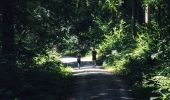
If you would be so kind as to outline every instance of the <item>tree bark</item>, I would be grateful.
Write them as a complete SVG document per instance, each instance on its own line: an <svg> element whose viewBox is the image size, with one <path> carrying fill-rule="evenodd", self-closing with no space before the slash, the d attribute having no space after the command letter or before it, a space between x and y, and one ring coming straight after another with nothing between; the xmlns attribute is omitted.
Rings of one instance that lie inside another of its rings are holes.
<svg viewBox="0 0 170 100"><path fill-rule="evenodd" d="M135 36L135 0L131 0L132 9L130 10L132 10L131 13L131 31L133 36Z"/></svg>
<svg viewBox="0 0 170 100"><path fill-rule="evenodd" d="M15 22L14 18L15 20L16 1L14 0L2 0L1 3L1 7L0 11L1 9L2 19L2 24L1 22L2 28L2 54L4 59L3 66L14 67L15 67L16 60L15 41L15 34L14 30L15 31L14 27L15 23L14 20Z"/></svg>
<svg viewBox="0 0 170 100"><path fill-rule="evenodd" d="M144 23L144 11L142 7L142 3L141 0L135 0L137 1L136 6L137 12L136 10L136 15L137 23L140 24Z"/></svg>
<svg viewBox="0 0 170 100"><path fill-rule="evenodd" d="M169 15L170 13L170 0L167 0L168 7L167 11L168 9Z"/></svg>
<svg viewBox="0 0 170 100"><path fill-rule="evenodd" d="M150 23L150 7L148 3L145 8L145 23L148 24Z"/></svg>

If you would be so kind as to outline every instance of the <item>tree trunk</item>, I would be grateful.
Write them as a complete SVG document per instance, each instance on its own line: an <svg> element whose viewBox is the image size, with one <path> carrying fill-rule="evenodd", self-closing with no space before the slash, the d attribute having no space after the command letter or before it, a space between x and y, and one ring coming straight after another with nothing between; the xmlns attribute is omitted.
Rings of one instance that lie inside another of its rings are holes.
<svg viewBox="0 0 170 100"><path fill-rule="evenodd" d="M167 9L168 13L168 18L170 18L170 0L167 0L167 5L168 5ZM169 34L170 32L170 27L168 30ZM170 37L170 34L169 35Z"/></svg>
<svg viewBox="0 0 170 100"><path fill-rule="evenodd" d="M144 23L144 11L142 7L142 3L141 0L135 0L137 1L136 6L137 12L136 10L136 15L137 23L140 24Z"/></svg>
<svg viewBox="0 0 170 100"><path fill-rule="evenodd" d="M130 10L132 10L131 15L131 31L133 36L135 36L135 0L131 0L132 9Z"/></svg>
<svg viewBox="0 0 170 100"><path fill-rule="evenodd" d="M2 54L4 59L3 66L8 67L14 67L16 62L15 44L14 31L14 24L15 12L16 8L15 10L16 5L14 4L16 4L15 0L2 0L1 3L1 7L0 11L1 9L2 19L2 25L1 23L2 27Z"/></svg>
<svg viewBox="0 0 170 100"><path fill-rule="evenodd" d="M145 23L148 24L150 23L150 7L148 3L145 8Z"/></svg>
<svg viewBox="0 0 170 100"><path fill-rule="evenodd" d="M170 0L167 0L168 7L167 11L168 9L169 15L170 13Z"/></svg>

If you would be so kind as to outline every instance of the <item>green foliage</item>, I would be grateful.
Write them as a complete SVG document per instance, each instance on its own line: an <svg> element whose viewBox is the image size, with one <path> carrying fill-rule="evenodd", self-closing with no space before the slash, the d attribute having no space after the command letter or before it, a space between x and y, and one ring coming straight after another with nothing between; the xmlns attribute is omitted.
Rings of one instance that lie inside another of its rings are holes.
<svg viewBox="0 0 170 100"><path fill-rule="evenodd" d="M166 100L170 99L169 96L170 98L170 78L169 77L161 76L155 76L151 78L151 82L152 80L154 83L154 87L157 87L158 89L156 92L160 94L162 99L162 100Z"/></svg>
<svg viewBox="0 0 170 100"><path fill-rule="evenodd" d="M114 30L114 34L110 35L108 35L104 41L99 46L99 51L101 55L101 57L104 56L105 60L103 64L108 70L114 73L122 73L128 77L131 81L130 83L135 85L134 90L139 91L141 92L136 92L136 95L140 96L137 94L148 92L146 95L147 98L151 97L158 98L162 98L162 100L168 100L169 96L169 64L167 63L169 60L169 55L166 53L169 53L169 43L168 41L169 37L164 37L161 32L166 32L165 29L160 29L158 24L154 22L152 22L148 27L138 26L137 35L135 38L131 38L126 30L127 30L124 25L126 24L120 24L120 28L116 30ZM158 65L161 67L156 67ZM156 76L159 75L158 77Z"/></svg>
<svg viewBox="0 0 170 100"><path fill-rule="evenodd" d="M71 83L71 73L72 69L69 67L65 67L64 64L63 66L59 60L60 55L55 51L48 50L46 53L47 54L39 54L35 57L34 58L32 64L28 64L32 66L26 66L21 64L17 70L16 73L8 73L3 70L8 70L7 69L5 66L4 69L1 66L1 73L0 78L1 82L0 87L0 98L4 99L3 100L7 98L14 98L20 100L27 98L31 100L41 99L42 100L47 100L62 99L66 99L67 97L67 95L70 89L69 90ZM10 84L5 84L8 83ZM12 85L11 83L12 81Z"/></svg>
<svg viewBox="0 0 170 100"><path fill-rule="evenodd" d="M70 76L72 71L70 67L65 67L65 66L61 64L60 60L60 56L62 56L55 51L53 50L48 50L46 54L41 54L43 55L38 54L37 56L33 58L35 63L35 65L30 68L32 69L33 67L33 69L38 71L53 72L58 73L64 76Z"/></svg>
<svg viewBox="0 0 170 100"><path fill-rule="evenodd" d="M63 66L59 60L60 55L57 51L63 52L64 48L66 52L70 51L74 54L77 49L81 49L81 53L84 54L92 47L98 47L97 51L99 55L99 59L103 61L103 65L113 72L117 73L121 72L131 80L131 84L135 86L134 88L147 95L147 97L155 97L151 99L157 99L168 100L169 96L170 58L170 37L169 33L170 25L169 26L170 18L169 11L170 5L168 0L125 0L121 5L121 0L35 0L22 0L9 3L13 6L16 6L14 19L13 25L15 36L14 38L1 38L0 45L4 45L1 41L5 40L15 40L16 47L5 51L16 50L16 68L8 68L3 63L5 58L0 59L1 64L0 71L0 95L14 97L17 95L24 96L25 90L29 90L35 95L35 91L39 93L34 97L46 99L44 95L53 100L55 99L62 100L67 98L55 98L56 92L58 88L66 83L65 78L71 76L71 68ZM145 6L149 3L151 10L151 22L147 25L138 25L142 19L140 15L144 14L144 9L137 8L135 7ZM133 27L130 24L134 19L135 25L135 35L130 34ZM0 6L0 25L2 21L3 6ZM0 36L1 37L3 36L0 30ZM134 17L132 15L134 9ZM14 85L8 84L10 83L14 83ZM17 90L13 88L17 86ZM53 90L51 93L49 89Z"/></svg>
<svg viewBox="0 0 170 100"><path fill-rule="evenodd" d="M110 12L114 12L117 11L117 7L119 6L119 0L106 0L104 5L103 8L103 9L107 8L108 9L112 11Z"/></svg>
<svg viewBox="0 0 170 100"><path fill-rule="evenodd" d="M68 55L66 54L71 54L77 51L78 49L78 40L76 36L69 36L63 39L63 43L61 43L61 45L59 47L59 52L60 50L63 54Z"/></svg>
<svg viewBox="0 0 170 100"><path fill-rule="evenodd" d="M157 68L157 64L158 65L163 62L166 66L167 62L167 60L170 61L166 52L169 52L168 48L165 49L164 46L166 47L168 44L169 46L168 42L164 42L162 41L167 41L167 37L165 38L164 36L164 39L161 35L162 32L166 32L164 30L160 30L159 25L153 22L152 25L149 26L150 29L143 29L142 27L142 33L139 29L139 33L140 31L144 37L137 38L137 47L132 53L133 55L129 62L125 67L128 69L126 70L132 70L128 72L128 76L132 78L132 80L137 80L134 82L137 82L137 86L139 86L144 85L143 81L144 82L147 80L150 84L151 85L141 86L144 88L153 88L149 91L153 93L149 94L153 96L156 98L162 98L162 100L168 100L168 96L169 94L168 90L165 91L164 90L165 87L169 87L169 76L167 76L166 74L162 74L164 73L170 72L167 70L168 71L162 70L167 68L167 69L169 68L167 64L167 67L160 65L162 67ZM160 74L156 73L156 75L155 72L157 72L162 73ZM156 84L160 84L159 85L157 88ZM160 45L160 43L162 43L165 45ZM159 75L162 77L157 77L157 75ZM159 68L163 68L163 69L159 69ZM159 91L163 91L165 92L161 92ZM152 85L152 87L149 86ZM136 51L137 49L137 53ZM145 30L147 31L144 31ZM150 31L151 30L153 31ZM146 32L148 33L145 33ZM135 56L137 57L134 57ZM163 84L164 83L166 84Z"/></svg>
<svg viewBox="0 0 170 100"><path fill-rule="evenodd" d="M41 54L43 55L38 54L37 57L32 58L35 60L36 64L40 64L39 65L43 64L47 62L59 62L60 58L60 56L56 51L52 50L47 50L46 54Z"/></svg>
<svg viewBox="0 0 170 100"><path fill-rule="evenodd" d="M145 4L158 5L164 0L143 0L144 4Z"/></svg>
<svg viewBox="0 0 170 100"><path fill-rule="evenodd" d="M122 19L120 22L120 26L113 28L113 30L106 34L105 37L105 38L99 46L99 51L98 49L99 54L104 55L106 51L107 52L110 52L108 51L113 50L115 49L113 48L118 49L119 52L120 50L122 49L118 47L121 45L117 44L122 41L120 40L127 39L125 37L129 34L125 32L124 27L126 27L126 25L124 21Z"/></svg>

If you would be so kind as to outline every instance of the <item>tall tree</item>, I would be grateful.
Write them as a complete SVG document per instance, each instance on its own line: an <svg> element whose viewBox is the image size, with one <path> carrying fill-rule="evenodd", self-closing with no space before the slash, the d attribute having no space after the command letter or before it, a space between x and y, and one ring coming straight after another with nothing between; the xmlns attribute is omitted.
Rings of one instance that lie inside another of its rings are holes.
<svg viewBox="0 0 170 100"><path fill-rule="evenodd" d="M149 4L146 4L145 11L145 22L147 25L150 21L150 8Z"/></svg>
<svg viewBox="0 0 170 100"><path fill-rule="evenodd" d="M1 6L0 10L2 18L1 17L2 22L1 20L2 25L1 23L2 31L2 53L5 60L5 66L7 66L14 67L15 65L16 58L15 55L15 40L14 36L15 34L14 30L15 32L14 26L15 28L15 20L16 4L16 0L1 0L0 5Z"/></svg>
<svg viewBox="0 0 170 100"><path fill-rule="evenodd" d="M131 31L133 36L137 35L136 34L135 29L136 24L142 24L144 21L144 14L142 13L144 13L142 8L142 4L141 0L131 0Z"/></svg>
<svg viewBox="0 0 170 100"><path fill-rule="evenodd" d="M140 24L144 23L144 11L142 5L142 0L135 0L137 1L136 8L136 13L137 23Z"/></svg>
<svg viewBox="0 0 170 100"><path fill-rule="evenodd" d="M131 30L133 37L135 34L135 13L136 7L135 9L136 4L136 0L131 0L132 9L130 10L132 10L131 13Z"/></svg>

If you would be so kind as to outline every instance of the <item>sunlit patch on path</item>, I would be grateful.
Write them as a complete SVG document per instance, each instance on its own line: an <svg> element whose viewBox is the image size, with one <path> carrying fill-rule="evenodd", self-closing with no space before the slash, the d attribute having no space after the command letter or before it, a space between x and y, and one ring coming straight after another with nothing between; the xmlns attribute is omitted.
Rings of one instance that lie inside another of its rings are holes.
<svg viewBox="0 0 170 100"><path fill-rule="evenodd" d="M65 61L65 64L72 66L74 70L73 71L73 81L74 83L72 88L72 92L71 96L69 100L136 100L130 96L129 95L132 91L126 87L126 83L119 77L116 75L114 75L101 68L101 66L96 66L94 69L90 60L83 59L81 64L80 69L78 67L77 69L76 58L70 58L72 57L67 58L67 57L62 60Z"/></svg>
<svg viewBox="0 0 170 100"><path fill-rule="evenodd" d="M78 68L74 68L73 73L74 76L80 75L78 76L84 75L97 74L104 74L109 75L112 73L108 73L106 70L102 69L101 68L100 66L96 66L95 68L92 66L87 66L83 67L80 67L80 69Z"/></svg>

